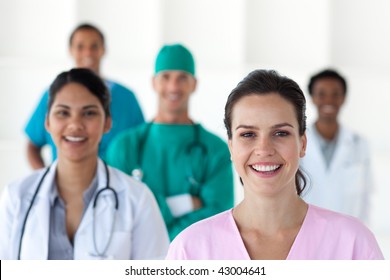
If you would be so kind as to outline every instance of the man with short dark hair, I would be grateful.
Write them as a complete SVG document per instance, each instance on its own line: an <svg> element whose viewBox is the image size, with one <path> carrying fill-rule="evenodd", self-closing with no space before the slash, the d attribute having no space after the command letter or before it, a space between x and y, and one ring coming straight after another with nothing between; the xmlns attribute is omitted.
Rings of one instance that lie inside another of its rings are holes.
<svg viewBox="0 0 390 280"><path fill-rule="evenodd" d="M111 130L103 136L102 140L99 147L99 156L104 159L108 144L117 134L126 129L144 123L143 113L133 92L122 85L109 80L105 80L107 86L111 94L111 108L113 124ZM74 60L76 68L88 68L100 75L100 67L101 61L105 53L105 41L102 32L95 26L88 24L81 24L75 28L70 37L69 44L69 50L70 54ZM52 150L52 155L53 161L56 157L56 149L50 135L46 130L44 126L45 117L47 112L48 89L43 94L39 103L32 115L26 126L25 131L28 137L27 152L29 162L32 168L36 169L44 167L45 163L41 153L43 146L50 145Z"/></svg>

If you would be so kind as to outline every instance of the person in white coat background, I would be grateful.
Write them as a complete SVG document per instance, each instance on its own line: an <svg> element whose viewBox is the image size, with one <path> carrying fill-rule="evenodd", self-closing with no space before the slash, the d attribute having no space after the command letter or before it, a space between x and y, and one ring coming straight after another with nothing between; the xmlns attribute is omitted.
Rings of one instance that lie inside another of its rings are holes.
<svg viewBox="0 0 390 280"><path fill-rule="evenodd" d="M110 95L103 81L89 69L78 68L59 74L50 87L48 110L45 125L54 140L58 153L58 159L46 169L41 169L6 186L0 201L0 259L161 259L165 257L169 243L167 231L155 199L148 187L118 170L108 166L98 158L98 147L103 134L110 130L112 122L110 115Z"/></svg>
<svg viewBox="0 0 390 280"><path fill-rule="evenodd" d="M311 77L308 87L309 93L318 113L317 119L307 130L308 143L306 156L301 159L301 166L308 176L310 181L310 187L303 198L308 202L313 204L357 217L369 225L370 217L370 200L373 190L373 184L369 150L367 141L360 135L341 124L338 119L340 110L345 103L347 90L346 79L333 69L325 69Z"/></svg>

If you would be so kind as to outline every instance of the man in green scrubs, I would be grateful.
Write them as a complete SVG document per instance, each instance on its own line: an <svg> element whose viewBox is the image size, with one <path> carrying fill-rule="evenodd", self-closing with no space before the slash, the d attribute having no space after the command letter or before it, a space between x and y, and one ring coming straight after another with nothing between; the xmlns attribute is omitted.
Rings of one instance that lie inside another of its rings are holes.
<svg viewBox="0 0 390 280"><path fill-rule="evenodd" d="M120 135L111 143L107 153L107 160L109 164L145 182L155 195L166 224L171 240L180 232L193 223L233 207L234 189L232 166L229 152L226 142L191 119L189 115L189 100L196 88L195 67L193 56L187 48L179 44L163 46L157 56L155 64L155 74L153 78L153 87L158 96L158 109L155 118L150 122L128 130Z"/></svg>

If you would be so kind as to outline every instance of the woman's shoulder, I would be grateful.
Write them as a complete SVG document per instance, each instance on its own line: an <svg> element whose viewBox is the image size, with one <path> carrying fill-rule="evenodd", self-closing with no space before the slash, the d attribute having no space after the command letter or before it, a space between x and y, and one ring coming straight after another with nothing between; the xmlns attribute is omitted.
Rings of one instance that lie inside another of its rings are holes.
<svg viewBox="0 0 390 280"><path fill-rule="evenodd" d="M231 232L232 225L232 221L234 223L232 215L232 209L230 209L225 211L194 223L182 231L179 235L180 239L187 240L191 240L195 235L198 240L203 236L209 239L213 236L219 236L219 238L224 231L226 233Z"/></svg>
<svg viewBox="0 0 390 280"><path fill-rule="evenodd" d="M331 253L331 254L325 258L336 259L383 259L383 255L373 233L366 225L357 218L312 205L309 205L309 208L304 228L305 236L310 236L312 244L316 242L321 245L325 252Z"/></svg>
<svg viewBox="0 0 390 280"><path fill-rule="evenodd" d="M309 207L309 222L319 225L325 226L334 230L335 231L339 231L344 234L350 234L354 235L359 234L363 232L366 234L372 234L371 232L365 224L357 218L355 217L337 212L310 204Z"/></svg>
<svg viewBox="0 0 390 280"><path fill-rule="evenodd" d="M29 174L19 178L11 182L6 186L7 190L11 196L12 195L21 196L31 192L34 192L38 183L39 180L43 175L47 169L47 167L34 171Z"/></svg>
<svg viewBox="0 0 390 280"><path fill-rule="evenodd" d="M190 226L181 232L171 243L167 257L167 259L180 259L203 260L207 259L211 260L232 259L245 259L249 257L243 245L242 240L232 214L232 209L230 209L195 223Z"/></svg>

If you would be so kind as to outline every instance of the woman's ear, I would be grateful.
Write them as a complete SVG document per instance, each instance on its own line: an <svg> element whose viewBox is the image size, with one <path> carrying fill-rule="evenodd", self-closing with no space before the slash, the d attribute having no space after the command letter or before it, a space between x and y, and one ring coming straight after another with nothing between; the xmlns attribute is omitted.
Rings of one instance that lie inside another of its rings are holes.
<svg viewBox="0 0 390 280"><path fill-rule="evenodd" d="M112 118L113 117L110 116L106 117L104 128L104 131L102 132L106 133L109 132L112 127Z"/></svg>
<svg viewBox="0 0 390 280"><path fill-rule="evenodd" d="M301 135L301 147L300 152L299 154L300 158L304 157L306 152L307 142L306 131L302 137Z"/></svg>
<svg viewBox="0 0 390 280"><path fill-rule="evenodd" d="M45 128L50 134L50 125L48 115L46 115L45 120L45 124L44 122Z"/></svg>
<svg viewBox="0 0 390 280"><path fill-rule="evenodd" d="M230 158L232 162L232 140L230 139L228 139L228 146L230 154Z"/></svg>

